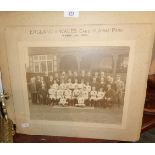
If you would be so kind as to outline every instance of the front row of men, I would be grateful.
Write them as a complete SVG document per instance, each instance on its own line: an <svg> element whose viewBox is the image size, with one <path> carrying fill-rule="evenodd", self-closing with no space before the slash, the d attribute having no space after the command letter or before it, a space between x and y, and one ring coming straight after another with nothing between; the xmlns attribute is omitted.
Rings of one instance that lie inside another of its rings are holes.
<svg viewBox="0 0 155 155"><path fill-rule="evenodd" d="M116 102L117 98L115 91L112 89L110 84L108 84L106 90L106 92L102 87L98 89L98 92L95 87L95 86L86 85L82 88L78 89L80 88L77 86L74 87L74 89L67 87L64 89L62 86L62 85L55 87L53 86L55 85L51 85L49 90L48 91L49 99L48 104L56 105L69 106L76 106L83 107L87 106L94 107L110 107Z"/></svg>

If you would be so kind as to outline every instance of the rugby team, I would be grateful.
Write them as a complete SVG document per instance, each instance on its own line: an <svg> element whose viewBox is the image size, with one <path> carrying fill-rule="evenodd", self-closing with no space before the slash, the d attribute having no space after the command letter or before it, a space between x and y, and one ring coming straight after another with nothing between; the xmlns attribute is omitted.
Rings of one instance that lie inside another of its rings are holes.
<svg viewBox="0 0 155 155"><path fill-rule="evenodd" d="M102 71L98 71L92 72L83 70L79 72L68 70L70 71L64 72L65 71L61 72L60 73L56 72L47 76L41 76L37 75L35 76L31 76L30 80L28 83L28 87L30 94L30 96L32 103L37 104L42 104L54 106L56 105L59 106L66 106L85 107L89 106L90 107L110 108L114 106L114 105L119 106L123 104L125 85L119 74L117 74L114 78L110 75L104 75L106 74Z"/></svg>

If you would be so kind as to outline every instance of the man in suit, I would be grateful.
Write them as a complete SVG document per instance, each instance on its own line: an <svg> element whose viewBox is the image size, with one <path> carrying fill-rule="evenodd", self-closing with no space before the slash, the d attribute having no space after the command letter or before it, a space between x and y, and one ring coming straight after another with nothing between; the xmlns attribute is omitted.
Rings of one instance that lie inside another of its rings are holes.
<svg viewBox="0 0 155 155"><path fill-rule="evenodd" d="M115 92L112 88L110 84L107 84L107 90L104 97L106 106L107 107L111 108L114 104L115 102Z"/></svg>
<svg viewBox="0 0 155 155"><path fill-rule="evenodd" d="M124 83L121 79L120 75L117 75L115 83L116 89L116 102L119 107L123 102L124 94L124 88L125 90L124 85Z"/></svg>
<svg viewBox="0 0 155 155"><path fill-rule="evenodd" d="M37 92L36 85L36 81L35 77L32 77L30 80L30 86L29 86L31 97L32 103L36 104L37 102Z"/></svg>

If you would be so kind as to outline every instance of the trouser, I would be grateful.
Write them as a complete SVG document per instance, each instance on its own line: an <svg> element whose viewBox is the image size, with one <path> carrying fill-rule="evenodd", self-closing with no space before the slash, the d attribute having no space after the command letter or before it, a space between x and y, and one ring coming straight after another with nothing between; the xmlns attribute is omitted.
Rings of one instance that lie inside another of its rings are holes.
<svg viewBox="0 0 155 155"><path fill-rule="evenodd" d="M73 99L73 104L71 105L76 106L74 105L78 104L78 101L75 97L75 99Z"/></svg>
<svg viewBox="0 0 155 155"><path fill-rule="evenodd" d="M37 93L31 93L32 104L33 103L37 103Z"/></svg>

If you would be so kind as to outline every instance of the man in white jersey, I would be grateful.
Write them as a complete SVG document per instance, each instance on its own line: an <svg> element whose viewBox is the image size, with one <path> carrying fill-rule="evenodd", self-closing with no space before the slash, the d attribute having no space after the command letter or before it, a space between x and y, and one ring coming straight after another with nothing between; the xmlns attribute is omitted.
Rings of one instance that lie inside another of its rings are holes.
<svg viewBox="0 0 155 155"><path fill-rule="evenodd" d="M52 88L56 90L58 89L58 85L55 79L53 82Z"/></svg>
<svg viewBox="0 0 155 155"><path fill-rule="evenodd" d="M89 97L89 93L86 88L85 86L83 90L81 90L82 97L84 98L84 102L87 107L89 104L89 100L88 102Z"/></svg>
<svg viewBox="0 0 155 155"><path fill-rule="evenodd" d="M69 88L69 85L66 90L65 89L64 93L66 100L67 103L68 101L68 105L72 105L71 101L72 97L72 92Z"/></svg>
<svg viewBox="0 0 155 155"><path fill-rule="evenodd" d="M52 105L55 105L56 103L56 91L57 90L53 89L52 85L51 85L49 90L48 91L49 97L51 100Z"/></svg>
<svg viewBox="0 0 155 155"><path fill-rule="evenodd" d="M61 98L63 98L63 96L64 90L60 88L62 87L59 86L57 92L57 96L56 100L57 98L57 103L59 103Z"/></svg>
<svg viewBox="0 0 155 155"><path fill-rule="evenodd" d="M73 88L73 86L71 78L70 77L67 81L69 82L66 83L66 87L70 89L71 91Z"/></svg>
<svg viewBox="0 0 155 155"><path fill-rule="evenodd" d="M73 91L73 96L72 94L73 101L73 105L77 104L78 102L78 98L80 94L80 89L79 91L78 87L77 85Z"/></svg>
<svg viewBox="0 0 155 155"><path fill-rule="evenodd" d="M66 89L66 85L64 81L65 80L61 80L60 86L62 90L65 90Z"/></svg>

